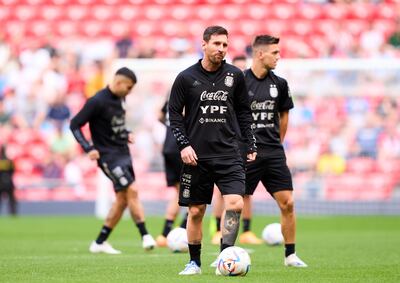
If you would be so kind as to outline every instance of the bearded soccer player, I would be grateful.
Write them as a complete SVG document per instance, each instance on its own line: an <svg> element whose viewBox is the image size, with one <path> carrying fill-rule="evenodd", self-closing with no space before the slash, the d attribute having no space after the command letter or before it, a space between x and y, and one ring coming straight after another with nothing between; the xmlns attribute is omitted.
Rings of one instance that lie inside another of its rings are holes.
<svg viewBox="0 0 400 283"><path fill-rule="evenodd" d="M280 57L279 38L267 35L258 35L252 45L253 55L251 68L244 72L248 90L253 121L252 127L257 141L258 154L256 162L247 163L246 178L246 197L253 195L257 186L260 181L276 201L281 211L281 223L285 244L285 251L284 266L308 267L295 253L295 239L296 221L294 207L292 177L286 162L286 158L283 144L288 126L289 110L294 107L288 84L286 80L274 74L274 70Z"/></svg>
<svg viewBox="0 0 400 283"><path fill-rule="evenodd" d="M89 248L90 252L95 253L120 254L121 252L113 248L107 241L111 232L118 223L126 207L128 207L132 218L136 224L142 237L142 245L145 250L149 250L155 248L155 242L152 236L148 232L145 225L144 211L138 197L138 190L135 184L135 178L128 143L133 143L133 135L126 129L125 120L125 98L131 91L137 81L136 76L133 71L124 66L115 73L112 83L108 86L96 93L93 97L89 98L78 114L72 119L70 128L74 136L88 156L92 160L96 160L98 165L109 179L113 182L116 198L106 218L103 226L96 240L92 242ZM88 142L80 129L88 122L93 144Z"/></svg>
<svg viewBox="0 0 400 283"><path fill-rule="evenodd" d="M181 176L179 204L187 207L189 212L187 226L190 260L180 275L190 275L201 274L201 260L202 222L206 209L206 205L211 203L214 184L218 186L224 199L225 215L222 232L221 250L234 245L239 229L240 214L243 206L243 196L245 189L245 176L244 163L240 155L238 140L235 129L235 122L239 125L243 138L247 145L247 159L253 161L256 156L255 140L250 126L251 118L247 90L242 71L236 67L224 61L228 46L228 33L225 28L218 26L212 26L205 29L202 42L203 58L193 65L179 74L174 82L171 92L169 108L171 127L179 148L184 165Z"/></svg>

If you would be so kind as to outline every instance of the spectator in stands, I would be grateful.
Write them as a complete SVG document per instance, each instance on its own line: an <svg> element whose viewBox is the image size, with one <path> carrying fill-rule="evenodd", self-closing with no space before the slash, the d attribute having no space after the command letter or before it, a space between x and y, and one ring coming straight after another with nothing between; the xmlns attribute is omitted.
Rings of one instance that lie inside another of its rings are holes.
<svg viewBox="0 0 400 283"><path fill-rule="evenodd" d="M375 114L370 114L366 120L366 125L359 129L356 135L356 140L359 147L359 156L375 158L377 157L378 144L378 140L382 131L382 130L379 124L380 118Z"/></svg>
<svg viewBox="0 0 400 283"><path fill-rule="evenodd" d="M122 36L115 43L116 54L117 58L130 58L134 56L134 42L132 38L130 29L127 26Z"/></svg>
<svg viewBox="0 0 400 283"><path fill-rule="evenodd" d="M400 49L400 18L398 18L396 22L396 26L394 31L390 34L388 39L387 42L389 45L397 49Z"/></svg>
<svg viewBox="0 0 400 283"><path fill-rule="evenodd" d="M10 124L11 122L12 115L11 112L10 112L5 109L4 102L5 99L0 97L0 126L7 125L5 124Z"/></svg>
<svg viewBox="0 0 400 283"><path fill-rule="evenodd" d="M10 215L17 215L17 203L15 195L15 188L13 180L14 166L13 161L8 158L6 152L6 146L2 145L0 148L0 212L1 210L1 202L4 194L8 198L9 210Z"/></svg>
<svg viewBox="0 0 400 283"><path fill-rule="evenodd" d="M49 107L47 115L47 119L54 123L55 128L59 128L63 129L64 126L70 117L71 114L69 108L66 103L65 98L65 96L61 94L58 94L53 103L49 105Z"/></svg>
<svg viewBox="0 0 400 283"><path fill-rule="evenodd" d="M346 166L346 160L342 157L332 152L329 145L322 145L321 148L319 157L317 163L316 169L319 174L326 175L339 175L345 172Z"/></svg>
<svg viewBox="0 0 400 283"><path fill-rule="evenodd" d="M104 65L102 61L98 60L93 63L93 65L92 72L88 78L86 82L85 89L84 89L86 98L90 98L94 94L105 86L104 72Z"/></svg>

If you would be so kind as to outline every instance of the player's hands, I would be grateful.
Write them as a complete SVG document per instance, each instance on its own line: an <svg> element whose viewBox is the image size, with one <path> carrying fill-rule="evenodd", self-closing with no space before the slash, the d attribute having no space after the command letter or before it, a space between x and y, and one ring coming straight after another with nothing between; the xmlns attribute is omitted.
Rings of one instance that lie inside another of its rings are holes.
<svg viewBox="0 0 400 283"><path fill-rule="evenodd" d="M247 155L247 162L251 162L255 160L257 155L257 152L253 152L248 154Z"/></svg>
<svg viewBox="0 0 400 283"><path fill-rule="evenodd" d="M88 157L92 160L97 160L101 157L100 156L99 152L95 149L92 150L87 153Z"/></svg>
<svg viewBox="0 0 400 283"><path fill-rule="evenodd" d="M191 146L188 146L181 150L181 157L184 164L195 166L197 165L197 159L198 159L196 154L194 150Z"/></svg>
<svg viewBox="0 0 400 283"><path fill-rule="evenodd" d="M135 143L135 139L133 134L131 133L129 133L128 136L128 143L134 144Z"/></svg>

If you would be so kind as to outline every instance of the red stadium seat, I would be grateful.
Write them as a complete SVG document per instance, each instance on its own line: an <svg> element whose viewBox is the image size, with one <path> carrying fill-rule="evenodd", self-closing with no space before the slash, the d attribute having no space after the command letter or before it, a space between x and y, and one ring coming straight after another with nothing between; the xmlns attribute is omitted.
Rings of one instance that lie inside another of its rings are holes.
<svg viewBox="0 0 400 283"><path fill-rule="evenodd" d="M368 21L373 19L374 17L375 12L376 8L374 4L368 3L352 3L350 6L348 16L349 18L356 19L366 20Z"/></svg>
<svg viewBox="0 0 400 283"><path fill-rule="evenodd" d="M375 11L375 18L378 19L385 19L392 20L396 19L397 15L395 5L387 3L381 3L377 9Z"/></svg>
<svg viewBox="0 0 400 283"><path fill-rule="evenodd" d="M348 12L348 6L343 4L328 4L323 6L323 10L324 18L334 20L341 20L347 18Z"/></svg>
<svg viewBox="0 0 400 283"><path fill-rule="evenodd" d="M52 26L49 25L47 21L43 21L43 20L41 21L34 21L30 22L30 29L29 27L30 34L34 36L35 37L40 37L38 38L44 37L51 33L52 29Z"/></svg>
<svg viewBox="0 0 400 283"><path fill-rule="evenodd" d="M6 6L0 6L0 21L5 22L9 20L11 15L11 8Z"/></svg>
<svg viewBox="0 0 400 283"><path fill-rule="evenodd" d="M46 6L42 6L40 10L41 18L48 21L60 20L64 15L65 13L65 8L63 8L59 6L49 5L44 5Z"/></svg>
<svg viewBox="0 0 400 283"><path fill-rule="evenodd" d="M20 21L28 21L33 19L37 16L38 12L38 10L36 7L27 5L23 5L15 7L14 14L15 18Z"/></svg>
<svg viewBox="0 0 400 283"><path fill-rule="evenodd" d="M171 17L176 20L184 20L188 19L190 22L192 19L194 10L189 6L181 5L174 5L170 8L169 13L170 17Z"/></svg>
<svg viewBox="0 0 400 283"><path fill-rule="evenodd" d="M376 166L376 162L374 159L370 158L363 157L359 157L357 158L353 158L348 160L346 165L348 173L370 173L375 171Z"/></svg>
<svg viewBox="0 0 400 283"><path fill-rule="evenodd" d="M294 16L296 12L296 6L288 4L279 3L272 5L271 10L270 17L284 20L292 19Z"/></svg>
<svg viewBox="0 0 400 283"><path fill-rule="evenodd" d="M77 21L86 19L89 13L89 11L87 7L79 5L71 5L67 7L66 6L66 11L63 12L66 13L67 18L71 19L69 20Z"/></svg>
<svg viewBox="0 0 400 283"><path fill-rule="evenodd" d="M139 7L130 5L122 5L118 7L116 7L116 15L118 15L119 19L126 21L130 21L135 19L137 20L140 16L141 12Z"/></svg>
<svg viewBox="0 0 400 283"><path fill-rule="evenodd" d="M269 14L269 10L267 6L266 5L254 4L245 5L245 6L241 8L244 10L243 15L247 15L248 18L255 20L262 20L267 19L267 18Z"/></svg>
<svg viewBox="0 0 400 283"><path fill-rule="evenodd" d="M114 10L112 9L107 5L96 5L91 7L90 8L90 13L91 17L95 20L102 21L106 21L112 18Z"/></svg>
<svg viewBox="0 0 400 283"><path fill-rule="evenodd" d="M221 13L221 14L225 19L230 20L243 20L243 16L244 14L242 10L242 7L238 5L224 5L222 10Z"/></svg>
<svg viewBox="0 0 400 283"><path fill-rule="evenodd" d="M311 4L303 3L298 6L297 12L297 16L304 19L311 20L319 19L322 15L322 6L318 4Z"/></svg>
<svg viewBox="0 0 400 283"><path fill-rule="evenodd" d="M78 23L73 21L59 21L54 23L54 29L56 34L60 36L65 37L74 36L78 34Z"/></svg>
<svg viewBox="0 0 400 283"><path fill-rule="evenodd" d="M146 20L156 21L161 20L165 18L166 14L165 15L166 10L163 6L153 5L147 5L142 8L142 12Z"/></svg>

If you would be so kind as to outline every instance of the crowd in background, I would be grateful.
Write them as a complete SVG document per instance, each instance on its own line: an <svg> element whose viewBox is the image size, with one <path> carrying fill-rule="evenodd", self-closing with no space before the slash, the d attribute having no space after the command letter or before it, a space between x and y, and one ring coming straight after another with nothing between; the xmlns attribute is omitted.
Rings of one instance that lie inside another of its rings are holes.
<svg viewBox="0 0 400 283"><path fill-rule="evenodd" d="M57 187L62 182L74 187L77 196L83 192L82 180L86 174L93 173L93 168L82 155L69 132L69 120L77 111L86 99L105 86L107 73L113 60L117 58L189 58L198 59L200 52L199 36L194 40L179 34L167 39L161 47L155 37L134 37L130 31L135 27L125 28L119 37L110 39L98 38L84 39L75 37L60 39L49 34L44 37L26 39L27 29L10 34L0 27L0 142L8 147L9 156L17 160L17 173L28 172L45 179L47 187ZM289 132L286 144L288 159L295 178L296 174L313 173L341 175L348 171L352 159L363 157L374 162L374 168L389 160L398 161L400 157L400 96L387 96L383 93L352 96L337 95L325 97L303 93L295 95L295 109L291 111ZM282 58L400 58L400 17L388 30L378 23L371 22L355 37L346 25L339 22L332 26L331 37L308 36L308 41L294 41L302 38L282 35ZM251 50L244 44L243 49L234 51L249 55ZM161 148L162 135L157 135L155 148ZM308 43L318 40L318 50ZM152 160L152 164L161 164L160 160ZM236 43L233 35L230 44ZM162 97L166 93L157 93Z"/></svg>

